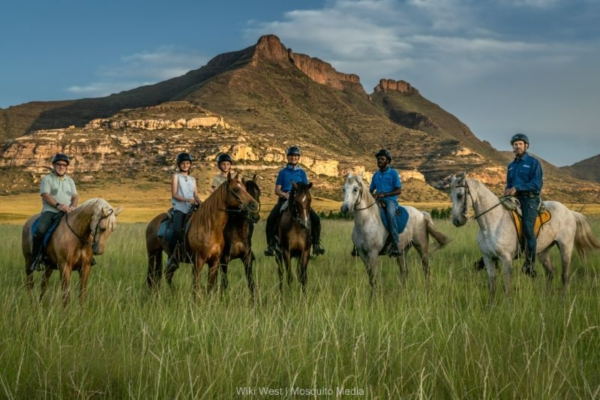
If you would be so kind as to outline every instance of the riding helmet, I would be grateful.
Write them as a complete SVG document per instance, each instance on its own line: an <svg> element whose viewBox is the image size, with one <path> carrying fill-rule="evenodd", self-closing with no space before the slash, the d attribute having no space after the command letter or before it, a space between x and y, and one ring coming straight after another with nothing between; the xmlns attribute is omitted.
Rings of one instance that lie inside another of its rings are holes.
<svg viewBox="0 0 600 400"><path fill-rule="evenodd" d="M380 149L375 155L376 158L379 158L380 156L384 156L388 159L388 163L392 161L392 157L390 152L389 151L385 149Z"/></svg>
<svg viewBox="0 0 600 400"><path fill-rule="evenodd" d="M518 140L524 141L528 146L529 144L529 140L527 136L525 134L521 133L516 133L518 134L513 135L510 142L511 144L512 145L513 145L515 141L520 141Z"/></svg>
<svg viewBox="0 0 600 400"><path fill-rule="evenodd" d="M68 166L70 163L70 159L66 154L62 153L58 153L53 156L51 163L54 164L59 161L63 161L67 163Z"/></svg>
<svg viewBox="0 0 600 400"><path fill-rule="evenodd" d="M177 157L177 165L181 164L183 161L187 161L192 162L193 160L189 153L187 153L183 152L185 153L180 153Z"/></svg>
<svg viewBox="0 0 600 400"><path fill-rule="evenodd" d="M217 160L217 165L220 165L222 162L227 161L231 163L233 166L234 162L230 155L226 153L222 153L218 155Z"/></svg>
<svg viewBox="0 0 600 400"><path fill-rule="evenodd" d="M301 151L299 147L297 146L291 146L287 149L286 154L287 156L292 155L296 155L300 156L301 155Z"/></svg>

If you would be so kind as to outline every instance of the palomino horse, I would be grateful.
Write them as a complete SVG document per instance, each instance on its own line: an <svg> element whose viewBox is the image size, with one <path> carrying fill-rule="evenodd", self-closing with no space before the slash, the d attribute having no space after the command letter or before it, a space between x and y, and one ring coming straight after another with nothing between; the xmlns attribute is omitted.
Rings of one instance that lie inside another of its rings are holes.
<svg viewBox="0 0 600 400"><path fill-rule="evenodd" d="M464 172L451 178L450 186L452 203L452 220L454 225L458 227L465 225L468 221L467 213L471 207L480 229L476 240L482 252L489 282L490 301L495 293L495 267L498 260L502 263L506 295L510 294L512 262L519 252L519 243L515 226L510 212L503 207L500 199L482 183L474 179L467 178ZM587 251L600 249L600 244L594 236L586 219L582 214L570 210L561 203L553 201L545 201L544 206L552 215L550 221L543 225L537 239L537 253L546 273L548 290L550 290L555 271L549 258L549 250L556 244L560 250L562 265L562 279L565 295L568 291L569 272L573 247L582 255Z"/></svg>
<svg viewBox="0 0 600 400"><path fill-rule="evenodd" d="M349 174L343 189L344 197L341 212L354 212L354 226L352 234L352 239L359 255L366 267L371 287L375 288L377 284L377 257L384 248L389 234L382 221L376 201L371 194L361 175L355 175ZM429 213L420 211L411 206L404 206L409 215L407 225L404 230L399 236L398 250L402 253L397 259L401 281L405 280L408 273L406 262L405 251L414 246L420 255L425 278L429 278L429 234L435 239L440 248L449 243L450 239L436 229Z"/></svg>
<svg viewBox="0 0 600 400"><path fill-rule="evenodd" d="M221 280L223 289L227 289L228 283L227 274L229 261L236 259L241 259L244 265L248 285L252 298L254 298L254 284L252 268L255 260L255 256L251 247L254 228L254 223L259 222L260 216L258 212L254 212L248 213L242 210L231 211L229 219L225 228L225 245L220 262L222 274ZM260 198L261 192L257 182L258 177L255 174L251 180L243 180L247 192L257 201L260 207Z"/></svg>
<svg viewBox="0 0 600 400"><path fill-rule="evenodd" d="M61 276L63 295L63 302L65 306L69 301L69 284L72 271L78 271L80 275L80 301L84 300L93 255L103 255L109 237L116 228L117 224L116 218L122 210L121 206L115 210L109 203L102 199L98 198L88 200L71 212L63 216L46 247L46 254L49 260L42 279L40 300L46 291L49 279L54 269L59 269ZM36 214L28 219L22 229L22 251L25 259L26 277L26 286L29 290L33 289L33 271L29 269L32 259L32 234L31 229L34 222L40 215Z"/></svg>
<svg viewBox="0 0 600 400"><path fill-rule="evenodd" d="M228 174L228 180L217 188L191 217L190 224L185 236L185 249L187 253L182 259L186 257L193 263L193 292L199 295L200 275L205 263L209 263L209 272L208 291L210 292L214 285L218 271L219 261L225 245L224 231L231 211L236 210L241 210L249 214L259 212L259 204L245 189L241 180ZM153 261L150 247L148 247L149 263L148 284L152 286L158 284L162 272L160 252L158 258ZM177 268L170 268L166 273L166 279L170 284L174 273ZM148 234L151 230L150 226L151 222L147 229L147 247L152 238Z"/></svg>
<svg viewBox="0 0 600 400"><path fill-rule="evenodd" d="M227 209L230 215L224 232L225 238L225 245L220 261L223 274L222 279L222 284L225 289L228 283L226 275L228 262L239 257L244 263L248 285L253 296L254 290L254 283L252 273L252 268L255 258L251 248L251 238L253 231L253 223L259 220L259 211L248 213L244 208ZM167 217L167 213L161 213L152 219L148 224L146 230L146 245L148 257L148 270L146 282L151 289L159 286L162 279L163 270L162 265L162 252L168 253L168 241L158 237L158 231L163 220ZM248 193L259 202L260 190L256 183L257 177L255 174L252 180L242 180ZM173 276L178 267L178 263L173 263L166 272L167 282L171 286ZM177 262L186 262L191 259L179 255L179 251L176 251Z"/></svg>
<svg viewBox="0 0 600 400"><path fill-rule="evenodd" d="M289 194L288 205L281 215L278 227L278 247L276 251L276 259L278 266L278 273L280 284L280 291L283 295L283 280L284 272L283 268L284 264L287 272L287 276L288 286L291 286L292 279L291 264L291 258L298 258L298 278L302 286L302 290L305 294L307 279L307 268L310 257L310 250L312 245L310 220L311 198L310 190L312 184L296 183L292 181L292 189Z"/></svg>

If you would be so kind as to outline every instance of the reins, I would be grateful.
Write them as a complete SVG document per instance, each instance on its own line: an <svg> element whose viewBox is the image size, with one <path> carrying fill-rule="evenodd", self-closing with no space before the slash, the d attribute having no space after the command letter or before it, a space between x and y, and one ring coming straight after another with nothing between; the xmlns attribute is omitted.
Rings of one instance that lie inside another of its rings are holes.
<svg viewBox="0 0 600 400"><path fill-rule="evenodd" d="M477 219L486 214L500 205L502 205L505 199L511 196L501 196L498 203L486 210L477 215L472 216L467 218L467 220L473 219ZM467 182L466 179L464 185L456 185L457 188L461 187L464 188L471 199L473 206L474 210L474 200ZM465 195L464 200L464 213L465 217L468 207L467 201L467 197Z"/></svg>
<svg viewBox="0 0 600 400"><path fill-rule="evenodd" d="M69 222L68 215L70 214L66 213L65 216L65 221L67 226L74 235L85 245L92 245L94 242L97 235L100 223L100 221L109 217L114 213L114 209L111 209L108 215L100 217L100 220L99 220L93 233L92 234L92 242L89 241L79 235L72 227Z"/></svg>

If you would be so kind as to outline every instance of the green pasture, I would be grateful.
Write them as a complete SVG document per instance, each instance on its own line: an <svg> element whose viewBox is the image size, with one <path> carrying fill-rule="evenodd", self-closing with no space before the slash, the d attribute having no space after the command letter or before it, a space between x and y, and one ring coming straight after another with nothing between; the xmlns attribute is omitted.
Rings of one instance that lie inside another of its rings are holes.
<svg viewBox="0 0 600 400"><path fill-rule="evenodd" d="M192 298L190 265L183 265L176 275L173 290L164 285L156 295L150 295L145 287L146 259L144 245L144 224L120 224L91 274L87 300L82 306L77 302L78 276L73 275L71 304L63 309L57 272L52 277L46 298L38 302L40 273L36 273L36 292L31 298L24 289L24 268L20 248L20 226L0 224L0 301L3 311L0 327L0 398L15 399L109 398L156 399L298 398L509 399L591 399L600 397L600 254L589 254L585 262L575 255L569 297L563 298L560 279L555 280L553 293L547 294L542 273L534 281L520 272L520 263L515 262L512 298L504 298L501 279L494 305L488 305L487 274L473 270L472 263L480 256L475 240L477 225L472 222L459 230L446 221L436 221L437 228L453 238L453 243L431 255L431 280L426 284L415 251L408 252L410 274L404 287L399 286L397 264L385 256L380 258L380 288L371 301L364 264L350 255L352 221L323 221L323 243L327 253L309 263L307 294L302 295L297 279L280 297L275 259L264 257L264 221L256 228L253 246L258 259L254 269L258 290L255 305L251 302L240 260L230 264L229 289ZM591 219L596 236L600 238L600 218ZM553 251L554 264L559 265L558 252ZM206 267L201 281L206 285Z"/></svg>

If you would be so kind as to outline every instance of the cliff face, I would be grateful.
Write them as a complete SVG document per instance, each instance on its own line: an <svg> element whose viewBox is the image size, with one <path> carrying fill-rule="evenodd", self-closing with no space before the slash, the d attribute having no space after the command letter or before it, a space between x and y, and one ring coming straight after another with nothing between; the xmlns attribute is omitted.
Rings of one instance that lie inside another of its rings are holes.
<svg viewBox="0 0 600 400"><path fill-rule="evenodd" d="M411 86L411 84L403 80L397 81L390 79L381 79L378 85L374 89L375 92L383 92L394 91L407 94L419 94L419 91L415 88Z"/></svg>

